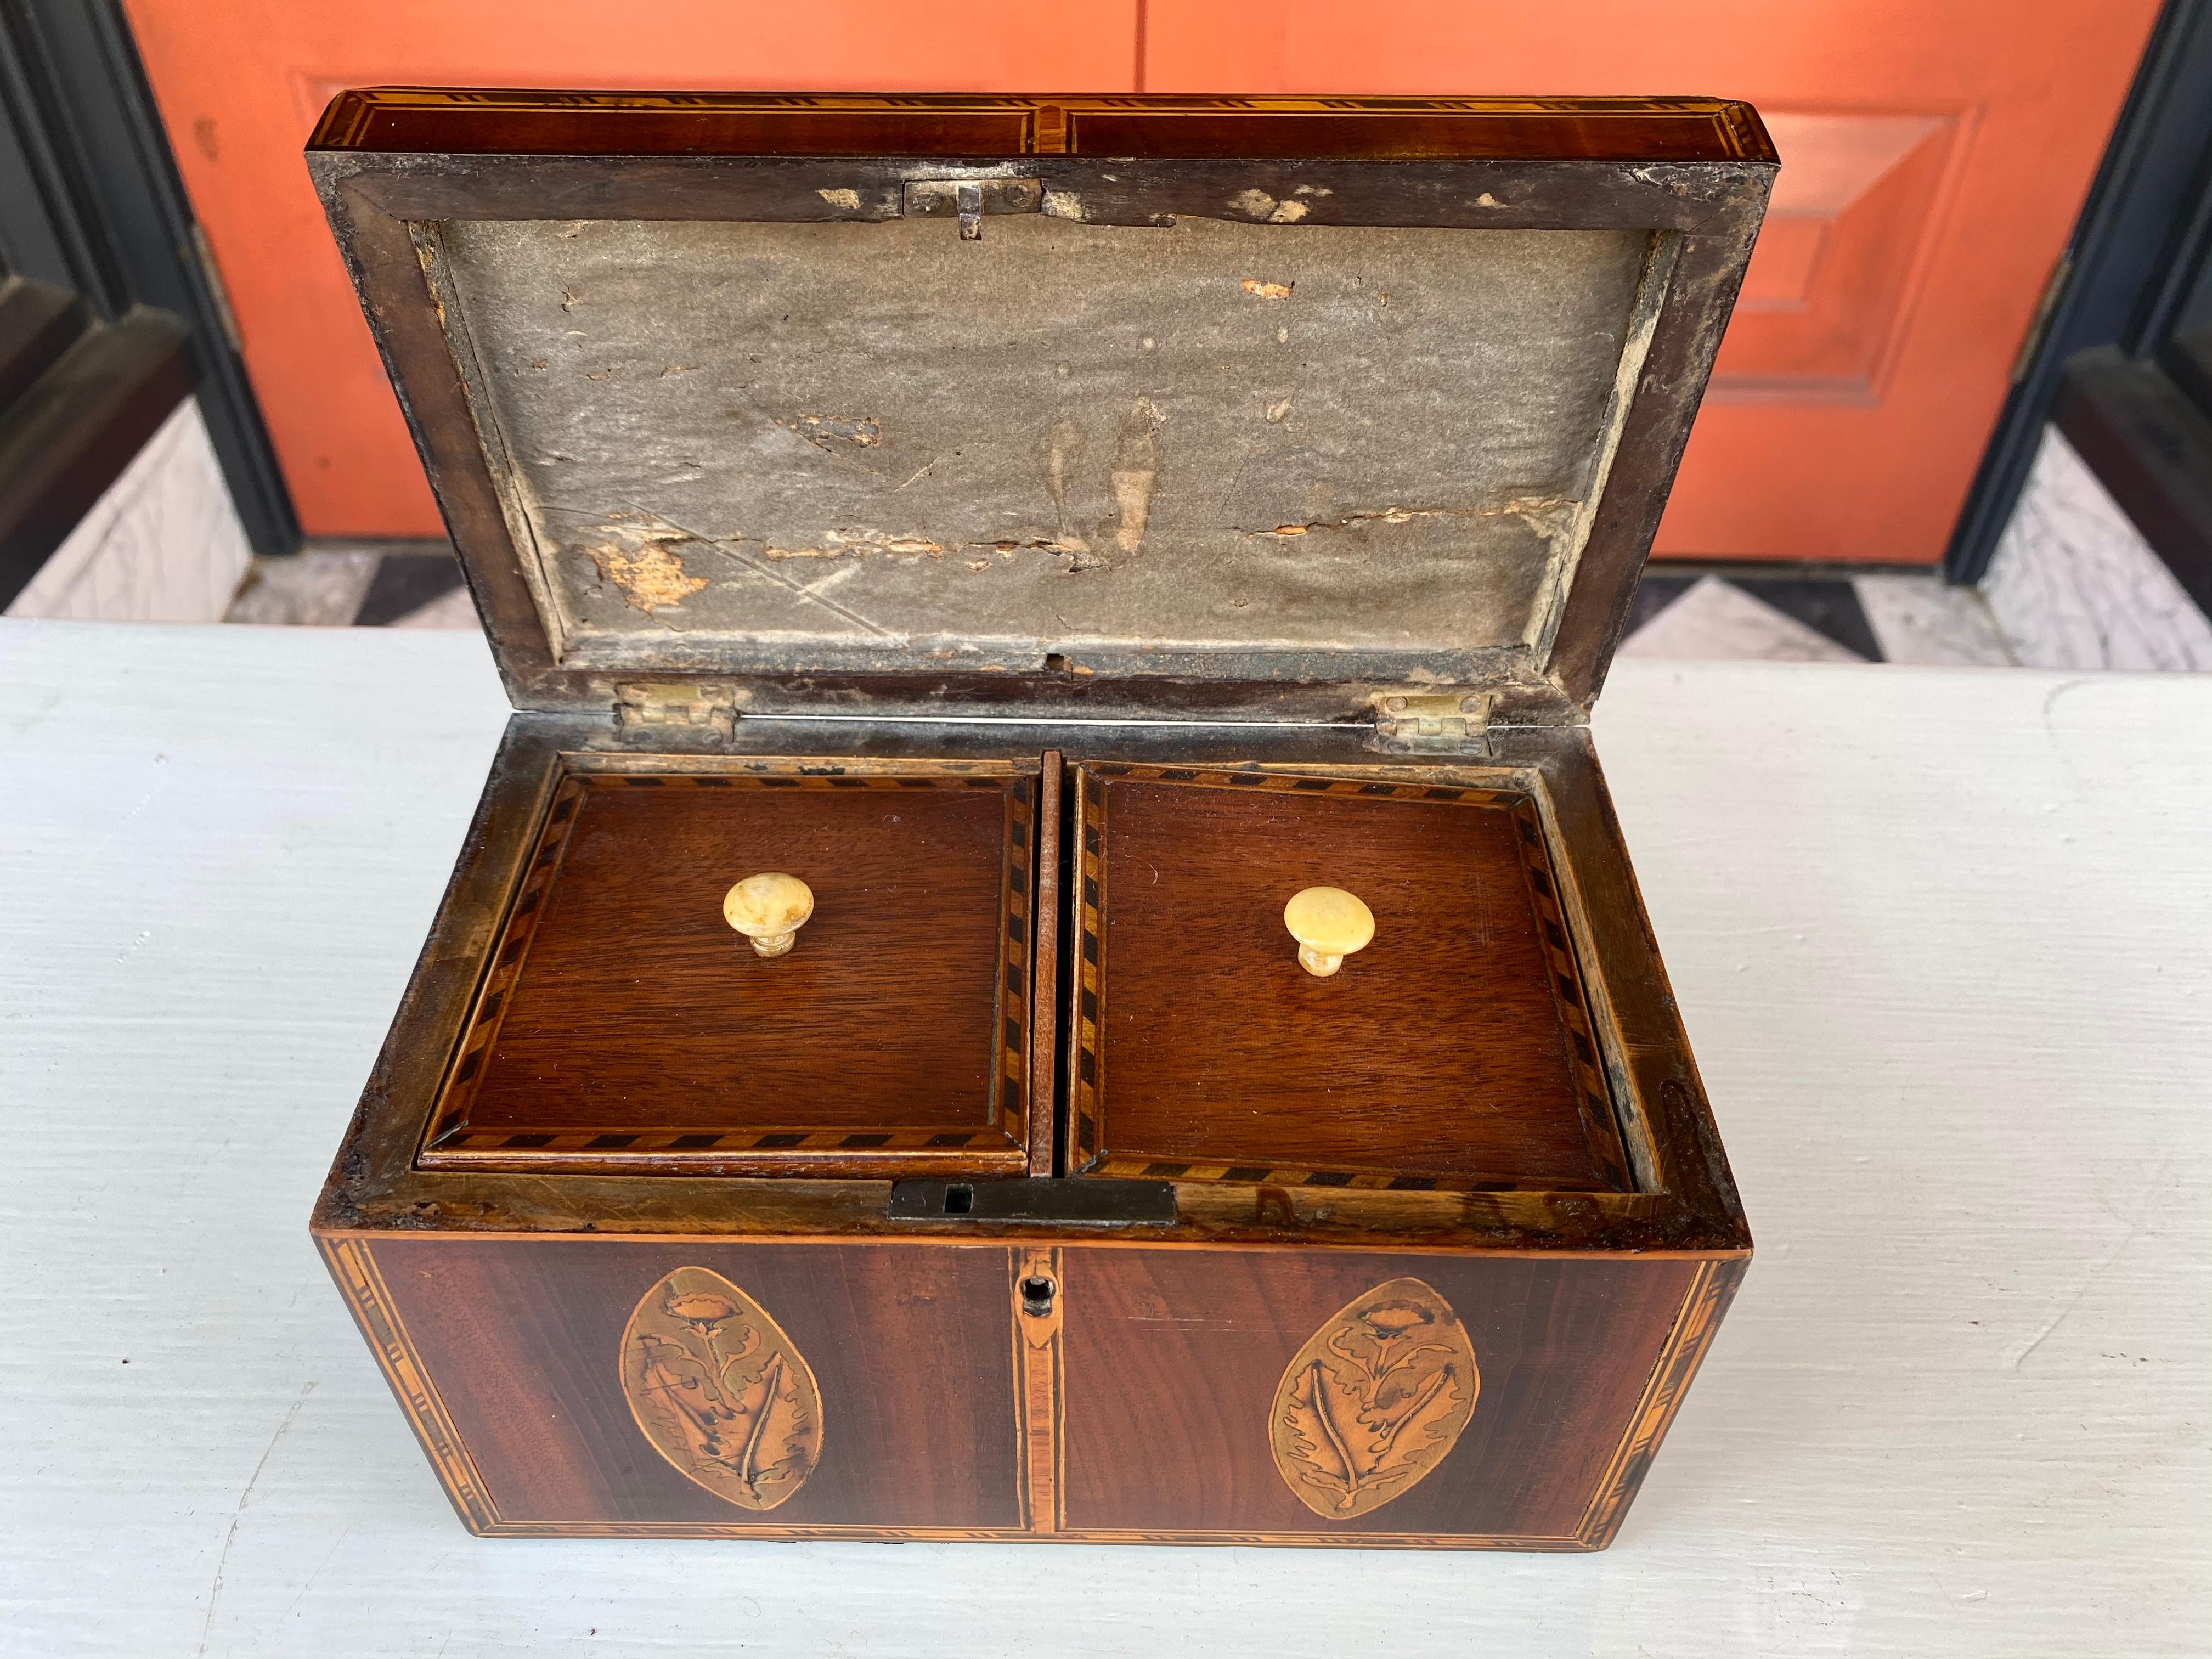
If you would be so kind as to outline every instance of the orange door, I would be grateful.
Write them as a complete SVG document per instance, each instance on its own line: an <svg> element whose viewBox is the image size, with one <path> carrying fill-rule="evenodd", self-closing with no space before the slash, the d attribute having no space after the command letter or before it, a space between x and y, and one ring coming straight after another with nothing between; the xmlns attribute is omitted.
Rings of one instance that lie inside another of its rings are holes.
<svg viewBox="0 0 2212 1659"><path fill-rule="evenodd" d="M312 535L435 535L438 519L310 191L297 153L321 104L339 86L397 82L592 87L1483 94L1711 94L1749 99L1765 111L1784 161L1771 216L1659 538L1665 556L1928 563L1938 559L2005 392L2012 361L2081 200L2156 9L2156 0L1434 0L1123 1L1042 9L1018 0L763 6L756 0L672 0L626 9L578 0L394 0L345 7L319 0L125 0L184 173L240 318L248 362L305 525Z"/></svg>
<svg viewBox="0 0 2212 1659"><path fill-rule="evenodd" d="M1264 6L1149 0L1146 58L1148 90L1610 94L1682 92L1745 98L1762 109L1783 161L1770 214L1655 550L1670 556L1930 563L1939 559L2006 392L2012 362L2088 185L2157 9L2156 0L1274 0Z"/></svg>
<svg viewBox="0 0 2212 1659"><path fill-rule="evenodd" d="M619 88L1028 91L1037 88L1127 90L1134 84L1137 0L1086 0L1053 19L1026 0L648 0L634 5L579 0L124 0L171 143L239 321L246 364L307 534L317 537L441 537L441 521L306 173L301 152L315 119L337 89L383 84Z"/></svg>

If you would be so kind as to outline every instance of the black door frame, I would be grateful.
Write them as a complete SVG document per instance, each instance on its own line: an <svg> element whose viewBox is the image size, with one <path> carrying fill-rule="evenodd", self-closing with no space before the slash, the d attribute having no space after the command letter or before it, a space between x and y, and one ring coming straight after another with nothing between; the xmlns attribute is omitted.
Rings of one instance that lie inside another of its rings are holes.
<svg viewBox="0 0 2212 1659"><path fill-rule="evenodd" d="M1984 574L2028 477L2046 423L2078 402L2069 383L2078 391L2084 373L2115 355L2134 362L2156 355L2204 264L2212 223L2212 0L2168 0L2156 24L2098 173L2015 365L2011 389L1944 556L1942 574L1953 584L1976 584Z"/></svg>
<svg viewBox="0 0 2212 1659"><path fill-rule="evenodd" d="M249 544L258 555L287 555L299 549L300 528L240 355L238 334L203 232L194 218L118 0L0 0L0 304L25 325L9 336L0 317L0 347L18 348L0 369L0 605L15 595L184 396L195 393Z"/></svg>

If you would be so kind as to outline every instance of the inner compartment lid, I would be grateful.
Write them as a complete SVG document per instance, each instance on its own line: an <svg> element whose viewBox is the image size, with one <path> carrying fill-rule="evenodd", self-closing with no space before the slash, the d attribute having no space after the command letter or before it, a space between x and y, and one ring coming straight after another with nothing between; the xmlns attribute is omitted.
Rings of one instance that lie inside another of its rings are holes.
<svg viewBox="0 0 2212 1659"><path fill-rule="evenodd" d="M534 1171L874 1177L1024 1174L1030 1163L1030 908L1039 812L1037 763L914 763L867 769L756 761L734 769L568 769L554 787L417 1152L419 1167ZM763 958L725 920L723 897L742 878L774 871L811 888L813 908L786 953Z"/></svg>
<svg viewBox="0 0 2212 1659"><path fill-rule="evenodd" d="M1333 711L1347 687L1486 688L1539 717L1577 717L1601 678L1764 204L1772 154L1748 110L1706 100L1617 101L753 99L386 92L343 94L324 118L312 159L519 704L602 703L625 675L718 676L738 710L793 711L832 696L880 714L988 701L1006 711Z"/></svg>
<svg viewBox="0 0 2212 1659"><path fill-rule="evenodd" d="M1397 1190L1627 1191L1633 1187L1535 799L1516 787L1087 760L1075 764L1078 946L1069 986L1072 1064L1068 1170L1077 1176ZM1287 900L1316 885L1352 891L1372 915L1372 937L1325 977L1302 967L1284 915Z"/></svg>

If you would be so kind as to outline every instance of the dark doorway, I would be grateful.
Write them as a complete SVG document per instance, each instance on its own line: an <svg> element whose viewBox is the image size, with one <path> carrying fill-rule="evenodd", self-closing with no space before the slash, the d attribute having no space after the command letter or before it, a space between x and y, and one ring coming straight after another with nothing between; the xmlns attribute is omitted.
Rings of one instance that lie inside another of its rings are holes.
<svg viewBox="0 0 2212 1659"><path fill-rule="evenodd" d="M2057 426L2202 610L2212 612L2212 0L2168 0L2072 240L2054 276L2042 314L2015 370L2014 389L1948 553L1944 573L1954 583L1980 580L2026 481L2045 422Z"/></svg>
<svg viewBox="0 0 2212 1659"><path fill-rule="evenodd" d="M153 433L194 391L234 504L256 553L294 552L299 532L238 356L231 327L119 9L112 0L0 0L0 607L18 593Z"/></svg>

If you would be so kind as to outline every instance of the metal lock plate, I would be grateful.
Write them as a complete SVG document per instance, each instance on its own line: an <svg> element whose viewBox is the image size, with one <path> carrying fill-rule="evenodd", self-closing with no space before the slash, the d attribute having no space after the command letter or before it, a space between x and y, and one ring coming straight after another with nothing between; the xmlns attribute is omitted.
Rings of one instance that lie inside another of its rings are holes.
<svg viewBox="0 0 2212 1659"><path fill-rule="evenodd" d="M982 216L1036 213L1042 209L1042 184L1036 179L994 177L973 179L945 179L908 182L903 187L902 212L906 216L958 216L962 240L981 240Z"/></svg>

